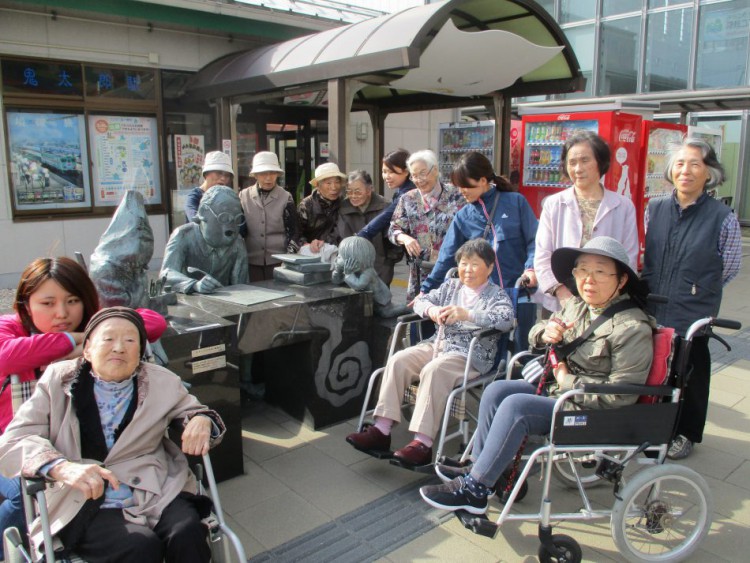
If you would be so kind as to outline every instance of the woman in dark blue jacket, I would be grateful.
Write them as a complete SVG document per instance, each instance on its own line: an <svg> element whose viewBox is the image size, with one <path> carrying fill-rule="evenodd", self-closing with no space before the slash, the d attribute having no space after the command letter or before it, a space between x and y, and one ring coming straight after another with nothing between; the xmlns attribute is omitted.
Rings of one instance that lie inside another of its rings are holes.
<svg viewBox="0 0 750 563"><path fill-rule="evenodd" d="M401 196L417 186L409 179L409 171L406 163L410 155L405 149L398 149L387 154L382 160L382 177L388 188L395 190L391 203L356 234L371 241L378 235L382 235L386 241L391 219ZM398 258L394 263L399 261L403 255L403 247L393 247Z"/></svg>
<svg viewBox="0 0 750 563"><path fill-rule="evenodd" d="M421 286L421 292L426 293L440 285L449 269L455 266L455 252L465 241L477 238L483 238L489 241L496 253L496 266L492 273L492 279L502 287L512 287L517 279L523 275L529 278L528 287L535 287L537 283L533 269L536 233L538 221L526 199L512 190L510 183L504 177L496 176L489 160L481 153L472 151L464 154L454 166L451 176L451 183L458 188L468 203L455 216L443 241L436 264L431 273Z"/></svg>

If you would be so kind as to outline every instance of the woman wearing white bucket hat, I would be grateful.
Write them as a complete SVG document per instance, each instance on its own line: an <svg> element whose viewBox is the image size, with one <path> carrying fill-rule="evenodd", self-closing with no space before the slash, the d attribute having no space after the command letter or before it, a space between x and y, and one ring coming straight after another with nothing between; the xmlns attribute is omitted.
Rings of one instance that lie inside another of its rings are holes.
<svg viewBox="0 0 750 563"><path fill-rule="evenodd" d="M248 257L250 282L262 281L273 278L273 269L280 264L271 255L295 252L298 248L298 217L292 196L277 182L283 173L276 154L268 151L261 151L254 156L250 173L256 180L255 184L241 191L239 195L247 227L245 242Z"/></svg>
<svg viewBox="0 0 750 563"><path fill-rule="evenodd" d="M222 185L231 186L234 175L230 156L220 151L213 151L205 154L202 172L204 180L200 186L194 188L188 193L185 204L186 221L191 222L195 216L203 196L208 189L216 185Z"/></svg>
<svg viewBox="0 0 750 563"><path fill-rule="evenodd" d="M341 172L337 164L329 162L320 165L316 168L314 178L309 182L315 189L311 195L303 199L298 208L301 230L301 244L310 244L312 252L319 252L325 243L337 244L337 237L335 231L341 199L341 193L346 175Z"/></svg>

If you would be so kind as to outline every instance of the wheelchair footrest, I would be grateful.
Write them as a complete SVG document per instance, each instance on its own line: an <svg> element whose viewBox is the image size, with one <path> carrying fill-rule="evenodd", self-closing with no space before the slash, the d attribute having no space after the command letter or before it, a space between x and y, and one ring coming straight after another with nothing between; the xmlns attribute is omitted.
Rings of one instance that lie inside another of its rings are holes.
<svg viewBox="0 0 750 563"><path fill-rule="evenodd" d="M377 459L385 460L393 458L393 451L377 450L370 450L354 448L360 451Z"/></svg>
<svg viewBox="0 0 750 563"><path fill-rule="evenodd" d="M391 456L390 460L390 464L409 470L414 471L419 473L432 474L434 473L434 465L431 463L424 465L414 465L406 463L399 459Z"/></svg>
<svg viewBox="0 0 750 563"><path fill-rule="evenodd" d="M499 528L497 524L489 519L485 514L479 515L472 514L464 510L457 510L454 513L464 527L479 535L494 539Z"/></svg>

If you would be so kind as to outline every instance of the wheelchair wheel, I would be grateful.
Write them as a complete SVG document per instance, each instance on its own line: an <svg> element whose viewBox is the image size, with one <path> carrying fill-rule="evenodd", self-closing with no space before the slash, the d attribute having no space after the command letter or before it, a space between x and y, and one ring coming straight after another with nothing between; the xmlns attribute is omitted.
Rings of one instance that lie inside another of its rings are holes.
<svg viewBox="0 0 750 563"><path fill-rule="evenodd" d="M698 547L710 528L713 510L711 493L704 479L696 472L685 466L668 464L651 467L635 475L621 492L622 498L614 503L611 519L611 532L616 547L627 560L635 562L649 561L654 562L680 561L690 556Z"/></svg>
<svg viewBox="0 0 750 563"><path fill-rule="evenodd" d="M538 557L541 563L557 562L558 563L579 563L582 559L582 551L580 546L576 540L569 536L561 534L556 534L551 537L552 542L555 547L564 551L563 555L551 554L544 545L540 545L538 552Z"/></svg>
<svg viewBox="0 0 750 563"><path fill-rule="evenodd" d="M596 469L599 463L599 459L592 450L591 452L574 453L566 454L565 458L553 462L552 474L560 483L569 488L576 489L577 485L576 475L572 471L569 460L571 458L575 466L579 477L584 488L589 488L601 483L602 479L596 474Z"/></svg>

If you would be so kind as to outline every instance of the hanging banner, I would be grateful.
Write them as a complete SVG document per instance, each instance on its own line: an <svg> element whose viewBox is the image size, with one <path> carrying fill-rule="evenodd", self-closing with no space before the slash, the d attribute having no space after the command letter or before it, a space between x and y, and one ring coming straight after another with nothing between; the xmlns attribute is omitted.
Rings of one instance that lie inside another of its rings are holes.
<svg viewBox="0 0 750 563"><path fill-rule="evenodd" d="M178 190L189 190L202 184L202 168L205 154L204 141L204 135L174 135L176 184Z"/></svg>
<svg viewBox="0 0 750 563"><path fill-rule="evenodd" d="M161 204L162 200L161 192L156 118L141 116L117 116L89 115L89 129L92 151L94 204L98 206L117 206L126 190L133 189L138 191L144 196L147 205Z"/></svg>

